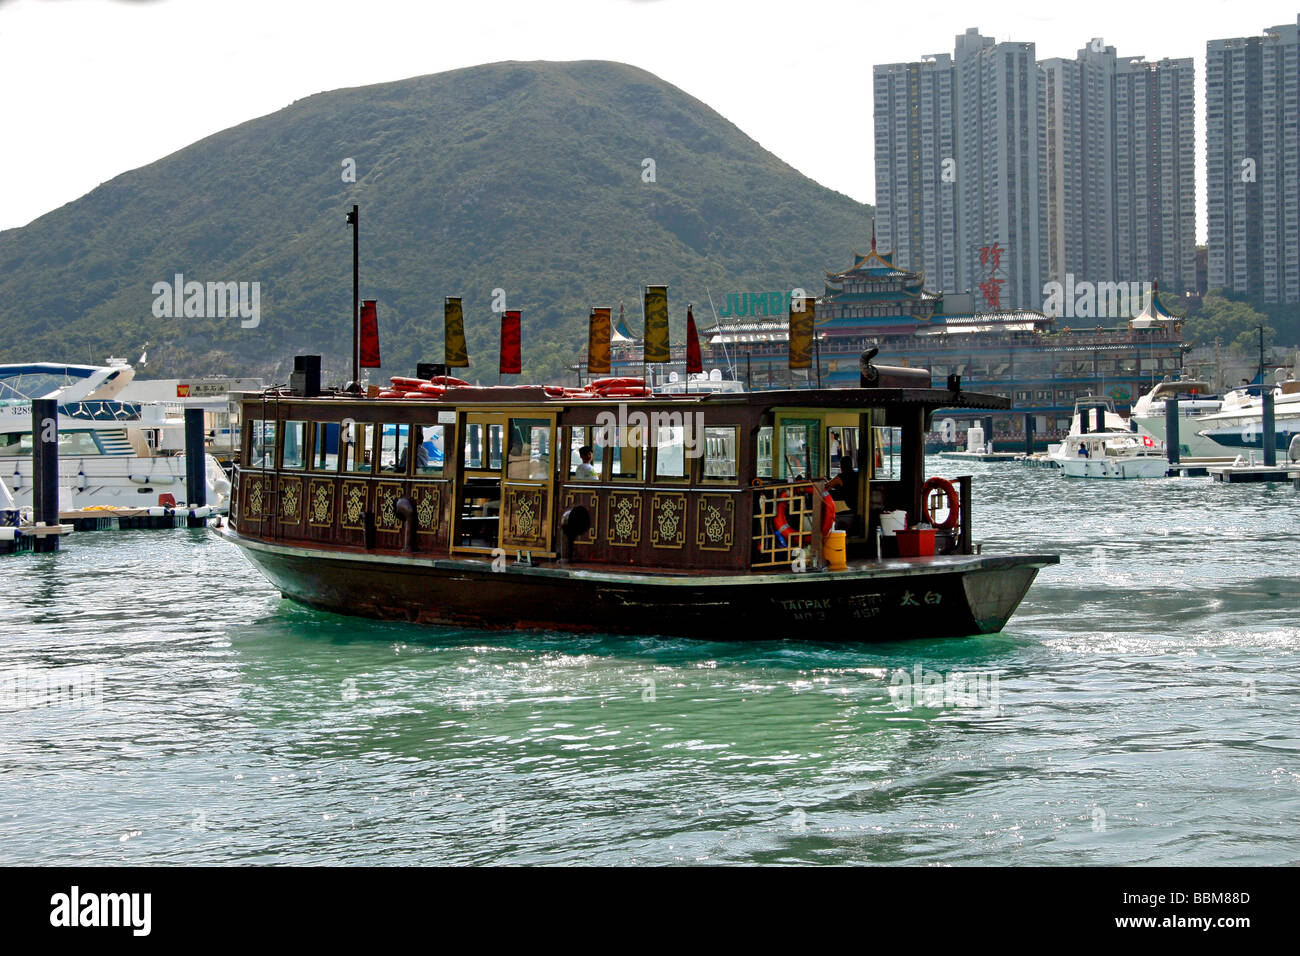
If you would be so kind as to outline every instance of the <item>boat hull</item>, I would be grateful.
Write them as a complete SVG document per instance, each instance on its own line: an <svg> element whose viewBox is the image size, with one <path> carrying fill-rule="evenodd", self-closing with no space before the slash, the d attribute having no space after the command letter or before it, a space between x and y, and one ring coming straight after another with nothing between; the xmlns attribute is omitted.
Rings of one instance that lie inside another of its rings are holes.
<svg viewBox="0 0 1300 956"><path fill-rule="evenodd" d="M1140 479L1165 477L1169 466L1165 459L1152 456L1127 458L1066 458L1058 460L1066 477L1104 479Z"/></svg>
<svg viewBox="0 0 1300 956"><path fill-rule="evenodd" d="M801 639L822 642L861 642L973 635L1000 631L1020 602L1041 567L1059 562L1055 555L955 556L870 562L839 572L716 574L626 573L558 566L526 566L499 559L497 572L487 560L426 558L353 551L310 549L246 538L226 528L223 532L286 597L318 609L376 618L485 629L524 629L687 637L735 641Z"/></svg>
<svg viewBox="0 0 1300 956"><path fill-rule="evenodd" d="M1179 430L1179 453L1182 458L1206 458L1229 457L1237 453L1229 450L1212 439L1196 433L1196 429L1203 427L1195 417L1184 416L1180 419ZM1150 435L1160 444L1166 444L1166 425L1164 417L1134 417L1141 431Z"/></svg>
<svg viewBox="0 0 1300 956"><path fill-rule="evenodd" d="M186 499L186 459L183 454L150 458L112 455L59 457L60 511L69 511L98 507L130 509L157 505L161 494L171 493L178 502ZM33 474L31 457L15 458L11 462L0 456L0 475L9 486L17 508L30 508L33 504ZM205 455L206 502L215 514L227 513L229 502L229 482L214 456Z"/></svg>

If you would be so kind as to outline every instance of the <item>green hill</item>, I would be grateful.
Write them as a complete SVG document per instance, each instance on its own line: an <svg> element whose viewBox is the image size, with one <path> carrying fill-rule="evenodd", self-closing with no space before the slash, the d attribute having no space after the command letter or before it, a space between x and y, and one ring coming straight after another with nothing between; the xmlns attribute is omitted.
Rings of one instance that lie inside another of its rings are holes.
<svg viewBox="0 0 1300 956"><path fill-rule="evenodd" d="M639 284L667 283L675 341L683 334L686 302L707 303L706 286L714 292L820 287L822 270L846 265L851 249L868 245L871 209L805 178L701 102L640 69L607 61L498 63L379 85L322 93L220 133L110 182L22 228L0 232L0 321L7 333L0 348L2 360L101 362L112 353L134 359L148 342L147 376L240 373L284 381L294 353L321 352L331 380L343 378L350 364L351 243L344 215L353 202L361 205L361 295L378 300L385 375L411 373L417 360L442 360L442 296L463 295L471 359L470 376L494 382L499 318L491 311L492 289L505 289L507 307L523 309L525 378L556 379L585 342L587 306L625 303L634 328L640 328ZM245 329L237 318L155 318L152 285L177 273L189 280L261 283L260 325ZM356 183L342 181L346 158L356 160ZM655 182L642 181L645 158L655 161Z"/></svg>

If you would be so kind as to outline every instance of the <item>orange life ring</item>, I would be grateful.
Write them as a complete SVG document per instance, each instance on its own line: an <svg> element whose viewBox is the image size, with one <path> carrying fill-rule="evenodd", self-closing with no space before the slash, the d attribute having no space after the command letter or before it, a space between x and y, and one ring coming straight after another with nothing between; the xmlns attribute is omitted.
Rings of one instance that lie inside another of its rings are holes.
<svg viewBox="0 0 1300 956"><path fill-rule="evenodd" d="M594 380L588 384L587 388L592 391L601 392L613 388L622 388L637 387L644 388L646 384L644 378L624 377L610 377Z"/></svg>
<svg viewBox="0 0 1300 956"><path fill-rule="evenodd" d="M836 518L836 511L835 502L833 498L827 490L823 489L822 494L822 527L821 531L823 538L833 530Z"/></svg>
<svg viewBox="0 0 1300 956"><path fill-rule="evenodd" d="M777 493L777 505L773 521L775 538L781 548L787 547L788 535L793 535L793 530L789 524L786 503L789 496L785 489Z"/></svg>
<svg viewBox="0 0 1300 956"><path fill-rule="evenodd" d="M958 527L960 500L956 489L950 481L940 477L932 477L925 482L921 491L923 512L929 523L945 530L950 530ZM941 524L935 521L933 512L930 507L929 493L934 490L942 490L947 500L948 512L947 518Z"/></svg>
<svg viewBox="0 0 1300 956"><path fill-rule="evenodd" d="M465 387L471 385L468 381L447 375L445 376L434 376L428 380L428 384L439 385L446 387Z"/></svg>
<svg viewBox="0 0 1300 956"><path fill-rule="evenodd" d="M410 390L417 389L420 385L426 384L426 380L415 378L394 376L390 380L394 389Z"/></svg>
<svg viewBox="0 0 1300 956"><path fill-rule="evenodd" d="M431 383L427 383L420 386L416 394L425 395L440 396L446 391L445 386Z"/></svg>
<svg viewBox="0 0 1300 956"><path fill-rule="evenodd" d="M609 386L602 389L598 394L603 397L647 397L653 394L650 388L642 386Z"/></svg>

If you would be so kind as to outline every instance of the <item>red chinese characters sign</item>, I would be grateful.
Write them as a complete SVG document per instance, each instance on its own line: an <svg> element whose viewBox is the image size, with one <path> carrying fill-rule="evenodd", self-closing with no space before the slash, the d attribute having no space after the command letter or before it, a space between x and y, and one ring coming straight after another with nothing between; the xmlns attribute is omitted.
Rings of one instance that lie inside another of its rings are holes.
<svg viewBox="0 0 1300 956"><path fill-rule="evenodd" d="M1002 308L1001 301L1002 288L1006 280L1000 276L1002 255L1006 250L996 241L989 245L982 246L979 250L979 263L986 276L978 287L987 309L996 311Z"/></svg>

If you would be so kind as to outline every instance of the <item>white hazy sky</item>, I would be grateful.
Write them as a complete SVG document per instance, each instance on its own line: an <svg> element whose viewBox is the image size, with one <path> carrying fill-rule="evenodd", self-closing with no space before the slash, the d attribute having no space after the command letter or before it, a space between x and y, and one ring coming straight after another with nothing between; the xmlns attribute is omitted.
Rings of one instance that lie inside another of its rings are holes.
<svg viewBox="0 0 1300 956"><path fill-rule="evenodd" d="M862 202L874 201L871 106L872 65L952 51L954 36L972 25L999 40L1033 41L1040 59L1072 55L1092 37L1100 36L1122 56L1194 57L1202 92L1206 40L1260 34L1265 27L1295 22L1300 2L1197 0L1176 4L1105 0L1068 4L1049 1L888 3L864 0L117 0L0 0L0 229L21 226L125 171L148 164L209 134L276 110L308 94L509 59L607 59L639 65L696 96L801 172ZM1203 92L1197 96L1198 234L1205 237Z"/></svg>

